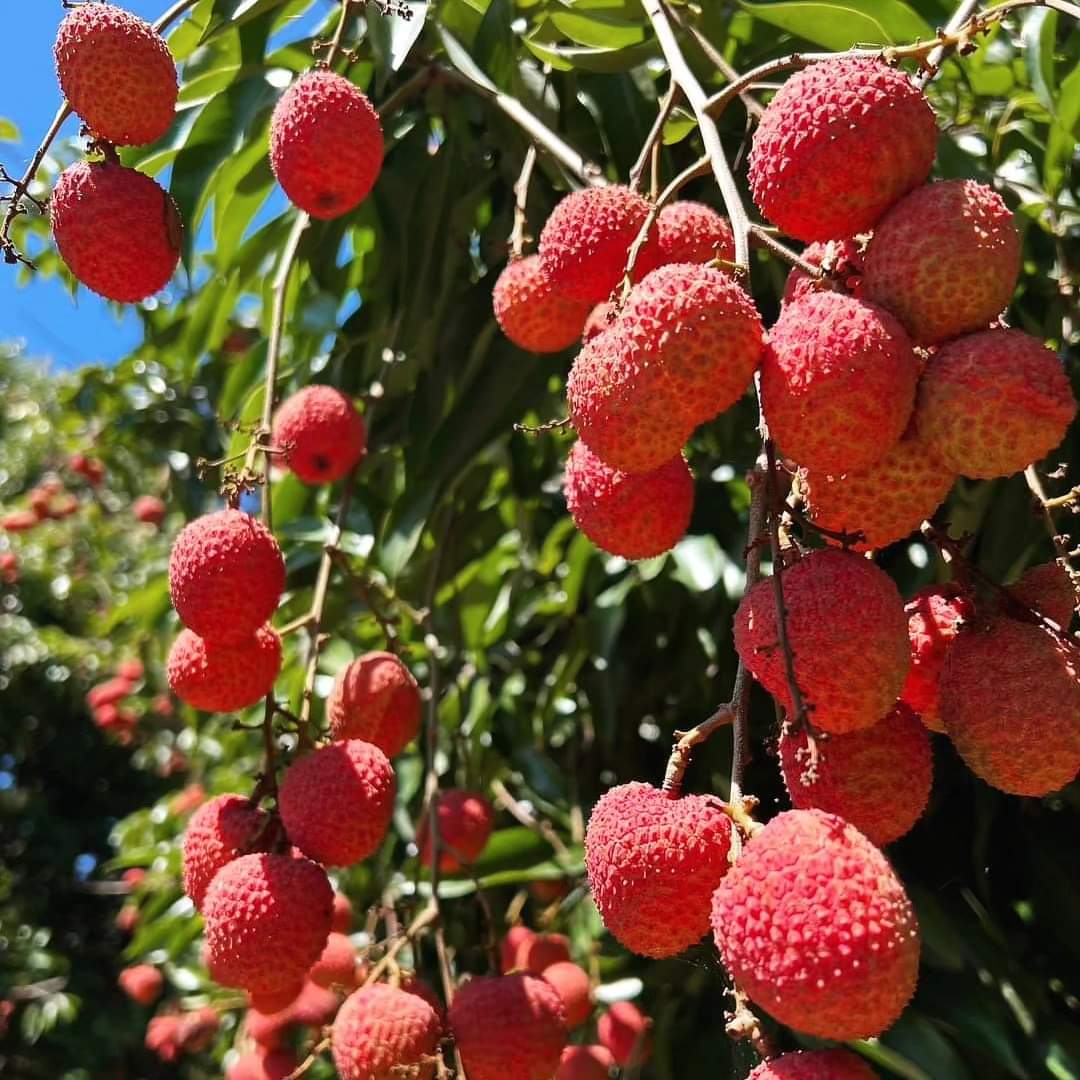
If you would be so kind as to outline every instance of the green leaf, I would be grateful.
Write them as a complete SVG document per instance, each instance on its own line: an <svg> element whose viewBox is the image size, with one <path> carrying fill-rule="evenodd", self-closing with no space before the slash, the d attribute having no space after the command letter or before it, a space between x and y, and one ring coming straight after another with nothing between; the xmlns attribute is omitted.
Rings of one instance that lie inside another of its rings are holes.
<svg viewBox="0 0 1080 1080"><path fill-rule="evenodd" d="M488 76L482 71L462 44L444 27L439 25L437 29L448 58L455 68L478 86L493 93L498 89Z"/></svg>
<svg viewBox="0 0 1080 1080"><path fill-rule="evenodd" d="M380 67L383 80L388 72L397 71L404 62L423 30L429 6L426 0L404 0L412 16L407 19L398 14L382 14L374 4L368 5L366 12L369 36Z"/></svg>
<svg viewBox="0 0 1080 1080"><path fill-rule="evenodd" d="M550 16L550 21L563 34L578 45L607 50L617 50L643 42L646 36L644 24L640 21L628 21L597 12L587 15L578 10L555 10Z"/></svg>
<svg viewBox="0 0 1080 1080"><path fill-rule="evenodd" d="M19 142L21 138L19 129L14 122L4 117L0 117L0 142Z"/></svg>
<svg viewBox="0 0 1080 1080"><path fill-rule="evenodd" d="M1051 122L1044 164L1044 179L1048 193L1057 196L1068 173L1068 167L1080 135L1080 66L1062 80L1057 101L1056 115Z"/></svg>
<svg viewBox="0 0 1080 1080"><path fill-rule="evenodd" d="M1054 57L1057 22L1057 13L1047 9L1037 9L1025 13L1022 35L1023 48L1022 52L1032 87L1043 105L1052 116L1055 112L1054 92L1056 81Z"/></svg>
<svg viewBox="0 0 1080 1080"><path fill-rule="evenodd" d="M756 19L782 29L827 49L842 50L859 45L882 45L898 44L933 38L934 28L902 0L785 0L775 3L755 3L739 0L739 6Z"/></svg>

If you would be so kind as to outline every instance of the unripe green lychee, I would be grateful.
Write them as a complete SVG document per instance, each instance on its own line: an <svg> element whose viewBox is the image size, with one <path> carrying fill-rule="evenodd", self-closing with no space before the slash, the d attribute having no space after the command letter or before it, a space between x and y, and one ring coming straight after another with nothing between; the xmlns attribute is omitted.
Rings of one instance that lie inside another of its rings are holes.
<svg viewBox="0 0 1080 1080"><path fill-rule="evenodd" d="M213 712L232 712L251 706L270 693L281 669L282 657L281 642L277 633L269 626L260 627L246 642L226 645L208 641L185 628L174 642L168 657L166 673L170 689L184 702L199 710Z"/></svg>
<svg viewBox="0 0 1080 1080"><path fill-rule="evenodd" d="M590 302L570 298L554 286L544 271L538 255L534 254L508 263L495 283L492 295L495 316L506 337L521 348L534 353L550 353L562 351L578 341L590 311Z"/></svg>
<svg viewBox="0 0 1080 1080"><path fill-rule="evenodd" d="M374 651L355 659L339 673L327 701L326 714L333 740L362 739L377 746L389 757L395 757L417 736L420 724L421 700L419 688L412 674L400 658L390 652Z"/></svg>
<svg viewBox="0 0 1080 1080"><path fill-rule="evenodd" d="M304 483L312 485L331 483L344 477L366 455L367 437L365 422L349 398L335 387L323 385L309 385L287 398L279 407L274 417L272 438L275 446L283 450L282 461Z"/></svg>

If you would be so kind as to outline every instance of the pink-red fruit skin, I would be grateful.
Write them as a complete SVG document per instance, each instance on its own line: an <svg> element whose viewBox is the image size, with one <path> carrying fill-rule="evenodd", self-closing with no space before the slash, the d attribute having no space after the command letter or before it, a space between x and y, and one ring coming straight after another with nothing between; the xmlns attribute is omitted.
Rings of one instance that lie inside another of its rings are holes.
<svg viewBox="0 0 1080 1080"><path fill-rule="evenodd" d="M564 350L579 340L591 307L589 302L571 298L555 287L543 269L539 255L534 254L509 262L500 275L493 288L493 310L500 327L507 338L520 348L536 353L552 353Z"/></svg>
<svg viewBox="0 0 1080 1080"><path fill-rule="evenodd" d="M801 254L802 260L816 267L824 267L828 275L820 279L814 278L797 266L793 267L787 278L782 299L784 304L792 303L808 293L820 291L833 291L844 292L857 297L861 296L862 288L861 276L864 268L864 259L858 242L851 238L811 243Z"/></svg>
<svg viewBox="0 0 1080 1080"><path fill-rule="evenodd" d="M644 783L629 783L611 789L602 796L591 813L585 840L586 867L593 897L606 928L621 944L637 954L657 958L673 956L696 943L708 932L710 897L729 867L731 824L718 799L694 794L672 799L661 790Z"/></svg>
<svg viewBox="0 0 1080 1080"><path fill-rule="evenodd" d="M207 641L188 629L183 630L172 645L167 661L167 678L170 689L183 701L194 708L210 712L230 712L251 706L270 693L280 671L282 659L280 638L272 628L265 626L257 630L247 641L234 645L225 645Z"/></svg>
<svg viewBox="0 0 1080 1080"><path fill-rule="evenodd" d="M74 276L92 291L113 301L135 303L155 294L167 284L178 264L182 229L177 209L170 195L151 178L116 163L83 161L70 166L58 179L49 202L53 234L60 255Z"/></svg>
<svg viewBox="0 0 1080 1080"><path fill-rule="evenodd" d="M766 218L788 235L807 242L866 232L895 201L926 179L935 156L937 134L933 113L926 99L903 72L876 59L836 58L811 65L789 78L769 104L754 135L748 174L754 201Z"/></svg>
<svg viewBox="0 0 1080 1080"><path fill-rule="evenodd" d="M567 1028L572 1030L587 1022L593 1011L592 992L588 973L578 965L564 960L545 966L540 974L554 986L563 1002Z"/></svg>
<svg viewBox="0 0 1080 1080"><path fill-rule="evenodd" d="M1009 595L1018 602L1055 622L1061 629L1069 629L1077 602L1077 595L1069 573L1057 561L1034 566L1025 571L1019 580L1007 588Z"/></svg>
<svg viewBox="0 0 1080 1080"><path fill-rule="evenodd" d="M331 931L321 955L308 972L308 977L315 985L328 989L339 987L349 991L356 985L357 965L356 950L349 938L342 933Z"/></svg>
<svg viewBox="0 0 1080 1080"><path fill-rule="evenodd" d="M834 474L871 468L898 442L910 420L920 368L906 331L888 311L842 293L814 291L785 306L770 333L762 365L761 392L763 409L771 431L782 449L804 467Z"/></svg>
<svg viewBox="0 0 1080 1080"><path fill-rule="evenodd" d="M834 815L817 810L795 810L780 814L746 845L741 856L715 892L712 914L715 939L728 973L756 1003L784 1025L819 1038L841 1041L876 1036L893 1024L913 994L918 973L919 933L914 910L898 878L881 852L855 828Z"/></svg>
<svg viewBox="0 0 1080 1080"><path fill-rule="evenodd" d="M659 213L656 224L656 240L664 263L705 263L715 259L733 263L735 255L733 233L727 220L707 205L689 200L668 203Z"/></svg>
<svg viewBox="0 0 1080 1080"><path fill-rule="evenodd" d="M326 865L347 866L366 858L379 847L388 829L396 791L394 772L386 755L377 747L360 739L332 743L296 760L285 773L279 789L278 807L289 838L306 855Z"/></svg>
<svg viewBox="0 0 1080 1080"><path fill-rule="evenodd" d="M98 138L117 145L143 145L154 141L167 131L172 122L178 93L177 76L173 58L162 36L141 18L110 3L89 3L71 10L61 22L53 49L59 81L68 103Z"/></svg>
<svg viewBox="0 0 1080 1080"><path fill-rule="evenodd" d="M1018 330L996 329L963 337L944 345L931 359L921 380L915 416L920 435L947 466L963 476L984 479L1011 475L1043 457L1060 444L1077 411L1075 397L1059 357L1038 340Z"/></svg>
<svg viewBox="0 0 1080 1080"><path fill-rule="evenodd" d="M364 421L349 398L336 388L324 385L310 385L291 395L279 408L273 421L273 444L284 451L283 461L302 482L311 485L331 483L342 478L363 459L366 453L367 435Z"/></svg>
<svg viewBox="0 0 1080 1080"><path fill-rule="evenodd" d="M1021 248L1012 213L994 190L971 180L951 180L921 186L892 208L877 226L865 256L864 296L894 312L918 344L934 344L965 333L986 329L1009 304L1020 269Z"/></svg>
<svg viewBox="0 0 1080 1080"><path fill-rule="evenodd" d="M209 800L196 810L187 825L182 846L183 888L197 909L201 909L206 892L217 873L228 863L242 855L267 848L269 816L242 795L226 794Z"/></svg>
<svg viewBox="0 0 1080 1080"><path fill-rule="evenodd" d="M939 682L946 654L965 622L973 616L974 608L967 596L954 584L928 586L917 592L905 606L911 654L911 665L899 696L919 717L928 729L939 732L945 731L939 712Z"/></svg>
<svg viewBox="0 0 1080 1080"><path fill-rule="evenodd" d="M284 1080L294 1072L299 1064L293 1051L287 1048L277 1049L257 1048L238 1057L228 1068L225 1074L225 1080Z"/></svg>
<svg viewBox="0 0 1080 1080"><path fill-rule="evenodd" d="M383 139L379 116L365 94L345 78L326 69L314 69L299 77L277 102L271 122L270 155L272 170L291 202L317 219L333 219L355 208L370 192L382 168Z"/></svg>
<svg viewBox="0 0 1080 1080"><path fill-rule="evenodd" d="M441 1036L441 1024L438 1016L431 1006L419 996L385 984L374 984L356 991L347 998L334 1020L331 1045L335 1065L340 1080L396 1080L401 1077L429 1080L435 1075L435 1060Z"/></svg>
<svg viewBox="0 0 1080 1080"><path fill-rule="evenodd" d="M641 1066L651 1058L653 1041L651 1030L653 1021L631 1002L624 1001L614 1003L597 1021L598 1039L609 1051L617 1064L625 1068Z"/></svg>
<svg viewBox="0 0 1080 1080"><path fill-rule="evenodd" d="M150 1005L160 997L164 983L163 975L158 968L145 964L141 964L124 969L118 977L118 986L136 1003L146 1006Z"/></svg>
<svg viewBox="0 0 1080 1080"><path fill-rule="evenodd" d="M834 549L813 551L782 572L787 635L793 656L796 680L815 726L831 734L842 734L872 726L891 708L898 696L910 663L907 624L902 601L894 583L879 567L861 557ZM784 656L779 646L774 583L769 579L758 582L744 597L735 615L734 636L736 649L756 679L770 692L790 715L793 708L786 676Z"/></svg>
<svg viewBox="0 0 1080 1080"><path fill-rule="evenodd" d="M337 677L328 699L326 710L331 736L334 740L361 739L377 746L389 757L396 757L419 732L421 705L420 691L415 679L403 662L391 652L375 651L353 660Z"/></svg>
<svg viewBox="0 0 1080 1080"><path fill-rule="evenodd" d="M877 846L885 846L907 833L925 810L932 782L933 769L932 754L926 729L909 707L899 702L885 717L872 727L817 742L815 759L810 755L807 732L785 726L779 746L783 777L795 809L819 809L844 818Z"/></svg>
<svg viewBox="0 0 1080 1080"><path fill-rule="evenodd" d="M550 1080L557 1068L567 1037L564 1008L556 990L542 978L529 974L511 974L497 977L476 977L460 986L448 1011L448 1024L470 1080Z"/></svg>
<svg viewBox="0 0 1080 1080"><path fill-rule="evenodd" d="M750 1074L747 1080L878 1080L872 1069L853 1053L845 1049L829 1049L788 1053L761 1063Z"/></svg>
<svg viewBox="0 0 1080 1080"><path fill-rule="evenodd" d="M491 802L482 794L462 789L448 789L439 794L435 808L440 844L439 866L443 873L456 873L475 862L484 850L493 830L495 812ZM432 863L430 817L425 817L417 833L421 861L429 867Z"/></svg>
<svg viewBox="0 0 1080 1080"><path fill-rule="evenodd" d="M656 557L670 550L686 533L693 506L694 489L692 473L681 454L651 472L631 474L607 466L579 439L569 452L564 479L564 496L576 526L598 547L611 554L634 560Z"/></svg>
<svg viewBox="0 0 1080 1080"><path fill-rule="evenodd" d="M575 1045L564 1047L558 1070L555 1075L555 1080L607 1080L616 1063L608 1048L598 1045Z"/></svg>

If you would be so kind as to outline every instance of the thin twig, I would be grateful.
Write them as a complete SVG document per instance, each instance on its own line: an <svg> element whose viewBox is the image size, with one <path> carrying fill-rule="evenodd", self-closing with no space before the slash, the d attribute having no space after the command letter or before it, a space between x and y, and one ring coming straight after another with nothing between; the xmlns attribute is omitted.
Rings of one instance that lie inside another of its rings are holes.
<svg viewBox="0 0 1080 1080"><path fill-rule="evenodd" d="M530 144L525 156L520 173L512 189L515 199L513 225L509 240L510 251L512 260L521 258L526 241L527 213L527 205L530 182L537 155L535 144Z"/></svg>
<svg viewBox="0 0 1080 1080"><path fill-rule="evenodd" d="M660 102L657 115L637 159L629 172L628 185L634 191L639 190L642 176L648 163L654 147L661 141L664 127L677 101L680 91L678 85L672 82Z"/></svg>
<svg viewBox="0 0 1080 1080"><path fill-rule="evenodd" d="M345 30L352 6L356 0L340 0L341 6L341 14L325 59L325 63L330 69L341 50Z"/></svg>
<svg viewBox="0 0 1080 1080"><path fill-rule="evenodd" d="M775 238L769 231L757 225L751 225L750 230L752 237L764 247L794 267L796 267L815 281L823 278L825 273L822 267L809 262Z"/></svg>
<svg viewBox="0 0 1080 1080"><path fill-rule="evenodd" d="M926 57L925 64L913 78L913 82L922 89L939 70L942 63L956 46L941 43ZM962 0L944 27L945 34L951 34L968 21L981 5L981 0Z"/></svg>
<svg viewBox="0 0 1080 1080"><path fill-rule="evenodd" d="M495 778L489 785L496 802L510 813L519 823L540 835L554 850L556 859L564 869L574 866L573 856L552 825L548 822L535 816L520 801L516 799L501 780Z"/></svg>

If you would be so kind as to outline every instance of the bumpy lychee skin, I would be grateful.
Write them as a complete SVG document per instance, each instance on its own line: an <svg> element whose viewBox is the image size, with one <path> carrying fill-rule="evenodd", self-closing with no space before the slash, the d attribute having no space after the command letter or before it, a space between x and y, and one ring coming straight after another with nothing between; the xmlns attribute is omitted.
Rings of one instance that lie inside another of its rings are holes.
<svg viewBox="0 0 1080 1080"><path fill-rule="evenodd" d="M281 999L300 990L305 974L321 953L330 931L333 891L324 871L311 860L282 855L257 853L242 856L227 864L212 880L203 904L206 943L205 956L211 977L222 985L243 988L253 995Z"/></svg>
<svg viewBox="0 0 1080 1080"><path fill-rule="evenodd" d="M512 974L503 976L474 978L460 987L448 1011L448 1024L470 1080L549 1080L556 1070L567 1036L563 1005L555 989L542 978L527 974Z"/></svg>
<svg viewBox="0 0 1080 1080"><path fill-rule="evenodd" d="M609 466L631 473L650 472L678 455L694 427L727 409L743 395L761 357L764 336L761 320L752 300L731 277L712 267L683 263L664 266L647 275L632 291L615 326L589 341L575 361L566 386L570 418L582 440Z"/></svg>
<svg viewBox="0 0 1080 1080"><path fill-rule="evenodd" d="M967 477L986 478L1011 475L1045 456L1061 442L1076 413L1076 400L1060 359L1038 340L1018 330L998 329L962 337L945 345L931 359L921 380L915 416L919 432L946 466Z"/></svg>
<svg viewBox="0 0 1080 1080"><path fill-rule="evenodd" d="M440 850L439 866L443 873L456 873L475 862L483 851L492 833L494 822L494 808L489 799L479 793L462 789L449 789L440 793L436 805ZM432 862L430 820L426 815L417 833L421 861L429 867Z"/></svg>
<svg viewBox="0 0 1080 1080"><path fill-rule="evenodd" d="M933 765L929 739L925 727L907 705L899 702L883 719L871 727L818 742L811 756L806 730L794 731L786 724L779 745L783 777L795 809L819 809L843 818L879 846L884 846L906 834L925 811L932 781Z"/></svg>
<svg viewBox="0 0 1080 1080"><path fill-rule="evenodd" d="M748 1080L877 1080L877 1074L854 1053L844 1049L831 1049L827 1050L801 1051L785 1054L760 1064L750 1073Z"/></svg>
<svg viewBox="0 0 1080 1080"><path fill-rule="evenodd" d="M225 645L206 641L189 629L183 630L174 642L167 660L167 678L170 689L184 702L197 709L210 712L226 712L240 710L256 703L270 692L281 670L282 654L280 638L270 626L264 626L257 630L247 642L235 645Z"/></svg>
<svg viewBox="0 0 1080 1080"><path fill-rule="evenodd" d="M643 1065L651 1057L653 1041L651 1032L652 1020L631 1002L621 1001L613 1004L598 1020L597 1029L599 1041L609 1050L617 1064L625 1068Z"/></svg>
<svg viewBox="0 0 1080 1080"><path fill-rule="evenodd" d="M808 293L822 291L845 292L859 298L862 294L862 275L864 267L864 258L858 242L851 238L811 243L802 253L803 260L816 267L824 267L828 275L820 279L815 279L798 267L793 267L787 278L782 299L784 304L792 303Z"/></svg>
<svg viewBox="0 0 1080 1080"><path fill-rule="evenodd" d="M582 342L586 343L612 326L617 313L611 303L605 302L596 305L591 309L583 327L581 337Z"/></svg>
<svg viewBox="0 0 1080 1080"><path fill-rule="evenodd" d="M555 1075L555 1080L607 1080L616 1063L608 1048L598 1045L575 1045L564 1047L558 1070Z"/></svg>
<svg viewBox="0 0 1080 1080"><path fill-rule="evenodd" d="M939 682L946 654L965 622L974 616L974 608L969 598L956 585L948 584L930 586L918 591L905 606L910 644L911 664L899 697L917 714L928 729L939 732L945 730L939 711Z"/></svg>
<svg viewBox="0 0 1080 1080"><path fill-rule="evenodd" d="M318 986L326 988L340 987L350 991L356 985L357 963L356 950L349 938L343 934L332 931L319 958L308 972L308 978Z"/></svg>
<svg viewBox="0 0 1080 1080"><path fill-rule="evenodd" d="M972 180L951 180L921 186L896 205L879 223L865 255L864 296L894 312L919 344L932 344L989 326L1008 307L1020 269L1021 243L1011 213L996 191Z"/></svg>
<svg viewBox="0 0 1080 1080"><path fill-rule="evenodd" d="M1069 629L1077 602L1076 592L1069 574L1057 561L1034 566L1025 571L1019 580L1008 588L1008 593L1023 605L1055 622L1060 628Z"/></svg>
<svg viewBox="0 0 1080 1080"><path fill-rule="evenodd" d="M630 248L649 213L649 204L642 196L623 186L611 185L578 191L564 197L555 208L545 224L540 237L538 251L542 266L553 286L569 297L592 305L605 301L623 277ZM662 262L654 231L640 251L635 264L635 279L639 280Z"/></svg>
<svg viewBox="0 0 1080 1080"><path fill-rule="evenodd" d="M593 897L607 930L624 946L637 954L659 958L673 956L699 941L708 932L710 895L728 870L732 825L717 799L693 794L676 799L645 783L629 783L611 789L602 796L591 813L585 840L586 866Z"/></svg>
<svg viewBox="0 0 1080 1080"><path fill-rule="evenodd" d="M863 551L884 547L909 535L943 503L952 487L956 475L941 462L912 424L909 431L869 469L834 475L807 469L799 470L799 480L805 493L811 519L822 528L848 533L861 532L864 539L850 544L854 550Z"/></svg>
<svg viewBox="0 0 1080 1080"><path fill-rule="evenodd" d="M893 581L874 564L861 557L835 549L814 550L785 571L782 578L788 640L793 654L796 680L814 724L830 734L843 734L875 725L896 701L910 664L907 627L902 601ZM763 579L745 595L735 615L734 638L737 651L754 676L790 714L792 708L782 652L778 644L774 583Z"/></svg>
<svg viewBox="0 0 1080 1080"><path fill-rule="evenodd" d="M733 233L727 220L707 205L689 199L668 204L658 214L656 226L656 239L662 255L662 263L705 263L715 259L734 263L735 254Z"/></svg>
<svg viewBox="0 0 1080 1080"><path fill-rule="evenodd" d="M97 136L116 145L143 145L154 141L167 131L173 120L178 91L177 75L173 58L162 36L141 18L110 3L89 3L71 10L61 23L53 49L60 86L72 108Z"/></svg>
<svg viewBox="0 0 1080 1080"><path fill-rule="evenodd" d="M326 69L314 69L302 75L280 98L274 110L271 124L270 151L272 169L290 201L319 220L337 218L357 206L370 192L380 172L383 159L383 138L379 116L365 94L345 78Z"/></svg>
<svg viewBox="0 0 1080 1080"><path fill-rule="evenodd" d="M914 910L898 878L882 853L851 825L836 816L817 810L797 810L779 814L750 842L714 894L712 916L715 939L729 974L754 1001L782 1023L808 1035L841 1041L878 1035L896 1020L914 992L919 962L919 933Z"/></svg>
<svg viewBox="0 0 1080 1080"><path fill-rule="evenodd" d="M555 988L564 1004L566 1025L571 1030L585 1024L592 1014L593 1008L592 990L588 973L578 965L568 961L560 961L544 968L541 974Z"/></svg>
<svg viewBox="0 0 1080 1080"><path fill-rule="evenodd" d="M278 804L282 820L292 842L309 857L326 865L347 866L366 858L379 847L388 829L396 791L395 777L388 758L377 746L354 738L325 746L295 761L286 772L280 786Z"/></svg>
<svg viewBox="0 0 1080 1080"><path fill-rule="evenodd" d="M50 202L53 235L60 254L74 276L89 289L110 300L133 303L141 301L162 289L168 282L179 261L182 229L177 209L170 195L149 177L116 163L81 161L67 168L57 181Z"/></svg>
<svg viewBox="0 0 1080 1080"><path fill-rule="evenodd" d="M403 750L419 731L421 707L420 691L413 675L398 657L389 652L375 651L355 659L338 675L327 701L326 712L332 739L337 740L360 738L377 746L389 757L394 757Z"/></svg>
<svg viewBox="0 0 1080 1080"><path fill-rule="evenodd" d="M435 1057L441 1036L440 1020L433 1008L419 996L385 984L373 984L350 995L341 1007L333 1024L331 1040L334 1063L341 1080L392 1080L404 1076L427 1080L435 1075Z"/></svg>
<svg viewBox="0 0 1080 1080"><path fill-rule="evenodd" d="M970 624L956 639L946 656L940 683L940 713L947 732L967 765L976 775L998 789L1017 795L1042 796L1066 786L1080 771L1080 676L1074 654L1040 626L997 616L984 625Z"/></svg>
<svg viewBox="0 0 1080 1080"><path fill-rule="evenodd" d="M222 644L237 644L246 641L274 612L285 585L285 565L281 550L271 532L254 517L238 510L226 509L196 518L183 529L174 542L169 565L170 595L181 621L202 638Z"/></svg>
<svg viewBox="0 0 1080 1080"><path fill-rule="evenodd" d="M516 345L530 352L541 353L559 352L578 342L591 309L589 302L571 298L555 287L543 269L539 256L535 254L509 262L495 283L492 294L494 314L504 334Z"/></svg>
<svg viewBox="0 0 1080 1080"><path fill-rule="evenodd" d="M197 809L189 821L182 844L183 888L197 909L201 909L206 892L217 873L228 863L245 854L267 850L270 839L268 828L269 816L245 797L237 794L225 794L210 800Z"/></svg>
<svg viewBox="0 0 1080 1080"><path fill-rule="evenodd" d="M331 483L345 476L366 455L367 435L365 422L349 398L336 388L324 385L310 385L290 396L278 409L273 421L273 443L285 451L281 459L303 483L313 485Z"/></svg>
<svg viewBox="0 0 1080 1080"><path fill-rule="evenodd" d="M837 292L815 292L784 306L770 334L762 365L762 404L771 432L783 450L802 466L834 474L869 469L896 444L910 421L920 367L909 338L897 320L883 309Z"/></svg>
<svg viewBox="0 0 1080 1080"><path fill-rule="evenodd" d="M564 495L576 526L603 551L632 560L651 558L670 550L684 535L689 524L694 498L693 476L681 454L653 471L635 474L625 473L606 465L579 439L570 450L564 477Z"/></svg>
<svg viewBox="0 0 1080 1080"><path fill-rule="evenodd" d="M927 178L935 155L937 133L933 113L926 99L902 71L875 59L837 58L814 64L789 78L767 107L753 138L748 175L754 201L766 218L790 236L809 242L867 231L894 202Z"/></svg>

